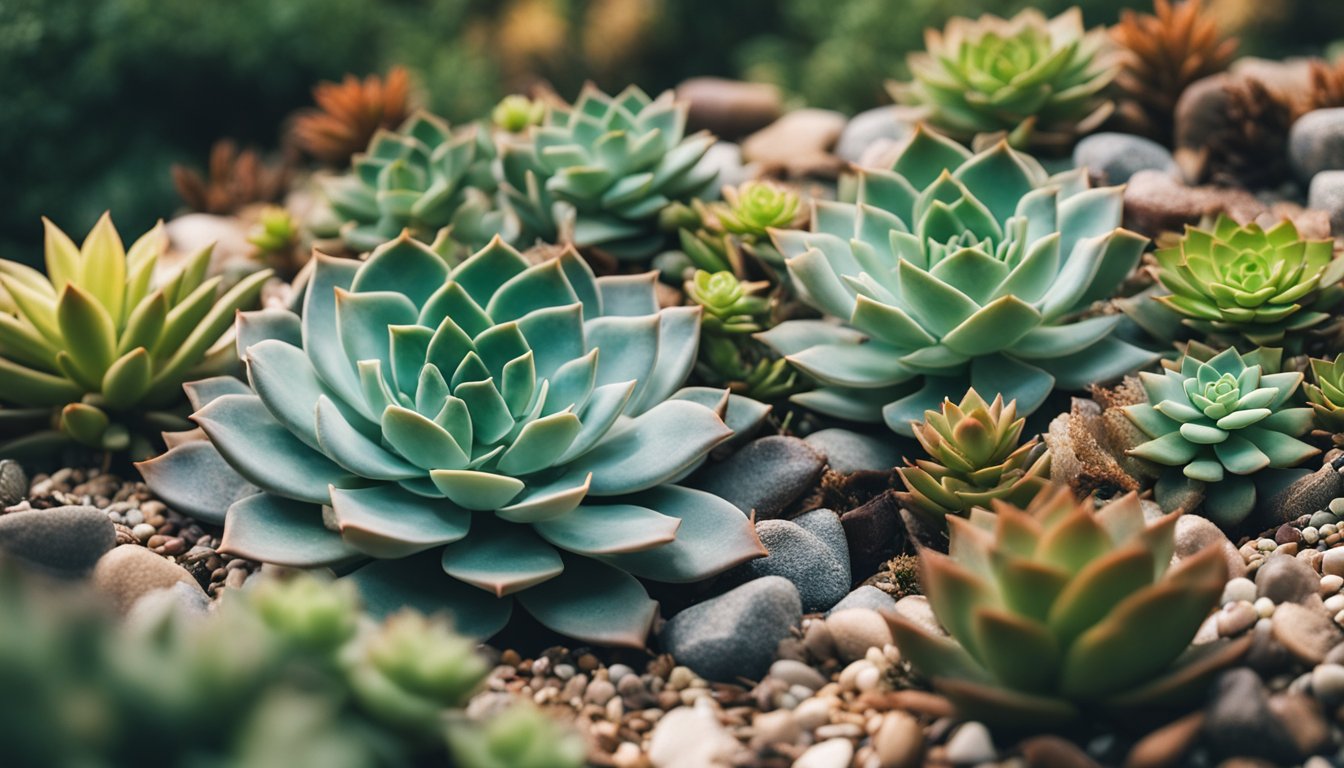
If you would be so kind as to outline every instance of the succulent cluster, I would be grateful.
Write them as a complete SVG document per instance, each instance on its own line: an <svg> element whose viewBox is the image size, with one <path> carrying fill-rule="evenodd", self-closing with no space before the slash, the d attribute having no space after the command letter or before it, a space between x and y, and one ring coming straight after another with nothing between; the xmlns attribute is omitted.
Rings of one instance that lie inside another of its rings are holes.
<svg viewBox="0 0 1344 768"><path fill-rule="evenodd" d="M298 566L361 565L351 574L375 608L411 604L451 609L461 629L485 637L506 624L515 603L557 632L599 643L642 645L656 607L636 577L673 582L696 581L764 553L749 520L732 504L711 494L674 485L735 431L764 417L764 406L722 392L679 390L695 360L700 310L656 307L652 276L596 278L574 251L532 265L499 239L456 266L406 234L361 263L318 256L299 315L276 309L241 315L238 345L248 365L248 383L223 377L194 384L195 419L209 439L184 442L140 467L152 489L179 509L225 525L222 550L261 561Z"/></svg>
<svg viewBox="0 0 1344 768"><path fill-rule="evenodd" d="M1313 409L1291 405L1304 376L1296 371L1279 372L1279 350L1261 349L1244 356L1230 348L1203 361L1189 353L1162 373L1139 373L1149 402L1124 407L1125 414L1151 439L1131 449L1129 454L1170 468L1157 485L1157 499L1166 508L1176 508L1178 498L1189 498L1187 491L1204 489L1204 514L1225 527L1235 526L1247 517L1257 501L1257 484L1273 477L1273 470L1292 468L1319 451L1298 438L1310 429Z"/></svg>
<svg viewBox="0 0 1344 768"><path fill-rule="evenodd" d="M700 162L714 138L705 132L685 136L686 104L676 102L670 90L653 100L633 85L612 97L588 85L571 108L550 107L541 126L531 129L525 140L501 144L502 188L507 206L520 219L523 243L538 239L600 250L622 260L646 259L660 250L666 237L657 226L660 212L673 201L686 202L709 191L717 173Z"/></svg>
<svg viewBox="0 0 1344 768"><path fill-rule="evenodd" d="M767 281L743 282L730 271L711 272L698 269L686 283L685 291L689 300L704 309L701 339L696 370L701 380L712 386L726 386L730 391L758 400L772 400L785 397L793 392L797 383L797 375L785 359L770 354L751 335L761 331L769 319L771 299L760 294L770 286Z"/></svg>
<svg viewBox="0 0 1344 768"><path fill-rule="evenodd" d="M384 78L371 74L362 80L352 75L347 75L342 82L321 82L312 91L317 108L300 114L293 121L292 136L300 149L322 162L336 166L345 166L354 154L365 149L378 130L398 128L410 115L412 110L409 71L402 67L393 67Z"/></svg>
<svg viewBox="0 0 1344 768"><path fill-rule="evenodd" d="M925 516L939 528L945 527L947 515L967 516L973 508L988 507L993 499L1024 507L1048 484L1050 469L1050 452L1034 436L1025 443L1020 442L1025 420L1017 417L1015 402L1004 403L1001 395L988 404L972 388L958 404L946 399L939 411L927 410L923 423L915 426L914 435L929 456L897 470L907 490L899 496L908 508Z"/></svg>
<svg viewBox="0 0 1344 768"><path fill-rule="evenodd" d="M1304 384L1303 389L1310 406L1315 415L1317 425L1321 430L1333 435L1344 432L1344 354L1339 354L1333 360L1312 358L1309 362L1312 375L1312 382Z"/></svg>
<svg viewBox="0 0 1344 768"><path fill-rule="evenodd" d="M992 511L974 510L969 518L950 517L950 555L926 550L921 553L921 582L937 620L948 634L939 634L896 613L887 616L901 654L932 679L933 686L955 702L960 716L1007 727L1050 728L1103 714L1136 713L1202 702L1209 675L1241 654L1251 639L1189 647L1196 631L1218 599L1228 576L1221 550L1209 546L1171 566L1178 512L1148 522L1134 493L1096 509L1090 499L1078 503L1066 488L1040 495L1024 509L995 499Z"/></svg>
<svg viewBox="0 0 1344 768"><path fill-rule="evenodd" d="M1114 111L1105 91L1117 73L1103 28L1085 32L1081 11L1075 7L1050 20L1031 7L1008 19L987 15L977 19L953 18L942 31L926 31L926 49L907 58L914 81L892 86L893 95L902 102L927 108L929 123L961 139L984 133L1005 132L1015 145L1064 148L1076 137L1093 131Z"/></svg>
<svg viewBox="0 0 1344 768"><path fill-rule="evenodd" d="M378 130L365 151L354 156L350 173L327 180L325 191L332 210L342 223L339 235L350 249L363 253L396 238L404 229L425 242L437 241L442 234L469 248L480 248L498 233L509 237L505 216L494 204L495 181L490 167L496 151L487 129L473 124L456 130L437 116L422 112L414 114L396 131Z"/></svg>
<svg viewBox="0 0 1344 768"><path fill-rule="evenodd" d="M288 184L289 170L282 164L267 164L254 149L241 149L233 142L224 138L212 146L207 167L204 173L181 165L173 165L171 171L175 188L186 207L191 211L221 215L234 214L251 204L275 202L282 197Z"/></svg>
<svg viewBox="0 0 1344 768"><path fill-rule="evenodd" d="M534 100L520 94L512 94L502 99L491 112L491 121L498 128L508 133L519 134L534 126L540 125L545 118L546 104L540 100Z"/></svg>
<svg viewBox="0 0 1344 768"><path fill-rule="evenodd" d="M1266 231L1254 223L1241 226L1223 214L1210 230L1189 226L1175 246L1156 250L1157 278L1171 293L1156 299L1186 318L1185 323L1210 337L1231 336L1230 341L1244 340L1252 346L1273 345L1301 349L1301 332L1320 325L1330 317L1327 310L1343 299L1344 259L1335 257L1333 239L1313 240L1302 238L1293 222L1285 220Z"/></svg>
<svg viewBox="0 0 1344 768"><path fill-rule="evenodd" d="M237 310L252 306L270 272L252 273L220 297L220 277L206 278L210 249L194 254L180 271L164 282L156 282L156 267L168 244L161 224L126 249L109 216L104 213L80 247L51 222L45 221L45 274L16 262L0 261L0 405L0 435L14 440L0 446L0 454L19 455L70 439L96 449L150 455L150 435L186 424L178 410L185 405L182 383L229 369L234 360L232 345L220 342L227 336Z"/></svg>
<svg viewBox="0 0 1344 768"><path fill-rule="evenodd" d="M1038 162L1001 142L978 154L923 128L916 130L889 170L860 170L855 203L816 203L811 232L775 231L772 236L803 299L846 325L804 320L787 321L758 336L824 387L794 396L796 402L832 416L865 421L884 419L893 430L909 436L925 411L971 387L985 395L1014 400L1021 415L1033 413L1055 387L1077 389L1139 369L1157 357L1112 335L1120 315L1079 316L1094 302L1108 298L1136 266L1147 239L1120 228L1122 189L1115 187L1089 189L1082 169L1050 177Z"/></svg>
<svg viewBox="0 0 1344 768"><path fill-rule="evenodd" d="M254 257L283 280L293 280L310 256L310 252L303 248L303 234L294 216L285 208L278 206L268 206L258 211L257 220L249 233L247 242L255 248Z"/></svg>

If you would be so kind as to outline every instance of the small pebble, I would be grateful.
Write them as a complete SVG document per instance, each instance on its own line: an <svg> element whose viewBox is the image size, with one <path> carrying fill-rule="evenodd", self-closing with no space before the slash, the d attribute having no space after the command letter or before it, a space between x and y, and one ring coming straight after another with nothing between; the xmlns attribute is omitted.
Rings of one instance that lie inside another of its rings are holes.
<svg viewBox="0 0 1344 768"><path fill-rule="evenodd" d="M1268 618L1273 615L1275 608L1275 604L1270 598L1262 597L1255 600L1253 606L1258 615L1263 618Z"/></svg>
<svg viewBox="0 0 1344 768"><path fill-rule="evenodd" d="M972 720L958 727L946 744L947 759L955 765L974 765L990 762L996 759L997 753L989 731L984 724Z"/></svg>
<svg viewBox="0 0 1344 768"><path fill-rule="evenodd" d="M1223 591L1221 600L1223 604L1241 601L1252 602L1256 599L1256 586L1254 582L1244 577L1238 577L1228 581Z"/></svg>

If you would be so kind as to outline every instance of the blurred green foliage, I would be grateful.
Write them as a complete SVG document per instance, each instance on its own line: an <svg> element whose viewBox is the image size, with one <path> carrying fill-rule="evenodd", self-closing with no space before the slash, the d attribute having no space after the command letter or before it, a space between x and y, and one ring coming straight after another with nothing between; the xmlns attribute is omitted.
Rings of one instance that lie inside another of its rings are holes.
<svg viewBox="0 0 1344 768"><path fill-rule="evenodd" d="M43 213L66 229L85 230L107 208L130 230L143 230L178 206L167 169L174 162L203 165L210 143L225 135L266 149L279 146L283 117L310 103L310 88L319 80L383 70L402 62L416 73L429 106L455 122L484 115L502 94L544 80L569 97L589 78L610 91L633 81L653 93L694 74L747 77L779 83L796 102L853 111L886 102L882 82L904 74L904 54L922 43L922 29L958 14L1010 14L1029 4L1053 14L1072 4L1067 0L413 0L0 0L0 170L9 190L0 206L0 256L32 263L37 260ZM1242 52L1272 55L1317 52L1344 23L1344 3L1330 0L1213 0L1218 16L1239 19L1256 32ZM1123 7L1150 9L1150 0L1079 0L1089 24L1113 23Z"/></svg>

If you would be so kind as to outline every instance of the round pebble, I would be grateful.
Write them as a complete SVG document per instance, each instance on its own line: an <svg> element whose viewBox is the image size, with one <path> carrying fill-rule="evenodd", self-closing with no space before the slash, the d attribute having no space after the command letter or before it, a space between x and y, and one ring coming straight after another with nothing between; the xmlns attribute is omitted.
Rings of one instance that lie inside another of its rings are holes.
<svg viewBox="0 0 1344 768"><path fill-rule="evenodd" d="M1255 600L1253 604L1254 609L1260 617L1265 618L1272 616L1275 610L1275 603L1270 598L1262 597Z"/></svg>
<svg viewBox="0 0 1344 768"><path fill-rule="evenodd" d="M1238 601L1253 602L1256 598L1257 590L1254 582L1244 577L1238 577L1228 581L1224 588L1221 600L1224 604Z"/></svg>

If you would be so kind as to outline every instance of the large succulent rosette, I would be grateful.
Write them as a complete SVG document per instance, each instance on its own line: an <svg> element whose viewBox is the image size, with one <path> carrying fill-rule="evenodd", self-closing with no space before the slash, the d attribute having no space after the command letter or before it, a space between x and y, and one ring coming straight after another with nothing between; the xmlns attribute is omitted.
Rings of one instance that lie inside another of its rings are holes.
<svg viewBox="0 0 1344 768"><path fill-rule="evenodd" d="M222 551L270 563L349 570L373 606L450 609L462 630L484 637L505 625L515 604L558 632L593 643L641 645L657 608L636 577L677 583L701 579L764 553L747 516L716 495L675 485L735 431L725 424L759 423L765 406L719 392L679 389L695 360L700 309L657 307L652 275L597 278L574 252L533 265L498 240L454 267L408 235L381 247L364 263L319 256L299 315L275 309L241 316L238 342L248 366L248 383L223 377L196 383L191 389L204 439L176 438L171 452L140 466L149 483L166 501L206 521L224 522Z"/></svg>
<svg viewBox="0 0 1344 768"><path fill-rule="evenodd" d="M803 298L827 315L844 322L789 320L759 336L823 386L793 397L794 401L832 416L860 421L884 420L894 431L912 436L912 425L950 396L959 398L971 386L988 399L1016 400L1020 415L1035 412L1053 388L1078 389L1140 369L1157 357L1112 336L1119 314L1079 315L1093 303L1108 298L1136 266L1147 239L1119 227L1123 194L1120 187L1088 188L1084 169L1051 176L1035 160L1001 143L978 154L921 127L903 148L890 170L859 170L856 203L817 202L811 232L773 231L773 237Z"/></svg>

